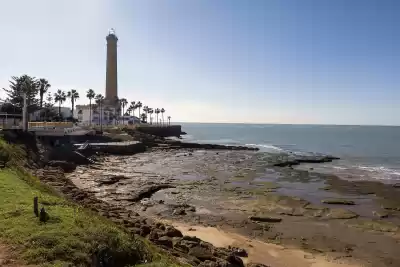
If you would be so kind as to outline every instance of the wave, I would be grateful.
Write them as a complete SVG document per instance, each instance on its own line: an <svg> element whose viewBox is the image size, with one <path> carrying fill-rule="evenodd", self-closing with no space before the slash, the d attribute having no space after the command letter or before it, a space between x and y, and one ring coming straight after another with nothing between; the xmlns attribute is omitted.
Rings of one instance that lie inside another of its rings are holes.
<svg viewBox="0 0 400 267"><path fill-rule="evenodd" d="M286 152L285 150L276 146L268 144L244 144L247 146L253 146L258 147L264 152L277 152L281 153L282 152Z"/></svg>
<svg viewBox="0 0 400 267"><path fill-rule="evenodd" d="M400 171L398 170L393 169L381 166L373 166L375 167L369 166L354 166L357 167L359 169L374 173L385 173L390 175L399 176L399 180L400 178Z"/></svg>

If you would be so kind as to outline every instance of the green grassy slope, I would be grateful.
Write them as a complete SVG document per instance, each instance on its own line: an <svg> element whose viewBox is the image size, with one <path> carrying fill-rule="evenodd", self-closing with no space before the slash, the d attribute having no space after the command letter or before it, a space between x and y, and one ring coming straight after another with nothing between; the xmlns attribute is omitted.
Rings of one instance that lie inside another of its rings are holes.
<svg viewBox="0 0 400 267"><path fill-rule="evenodd" d="M94 254L98 255L98 259L107 259L114 262L111 266L125 266L139 264L145 262L153 266L169 266L173 265L172 261L141 237L135 238L111 222L88 211L54 194L50 188L40 183L36 178L29 175L16 166L16 162L24 156L23 151L0 140L0 155L3 159L8 158L8 162L5 169L0 170L0 240L5 243L16 244L20 249L21 259L30 264L35 264L47 266L90 266ZM33 200L35 196L39 197L39 208L44 207L49 215L49 219L46 223L40 222L33 212Z"/></svg>

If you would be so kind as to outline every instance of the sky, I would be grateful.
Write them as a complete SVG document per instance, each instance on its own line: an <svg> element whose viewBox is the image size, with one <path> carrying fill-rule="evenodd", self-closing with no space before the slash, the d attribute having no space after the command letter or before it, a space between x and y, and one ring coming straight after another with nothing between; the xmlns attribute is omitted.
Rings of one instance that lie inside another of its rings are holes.
<svg viewBox="0 0 400 267"><path fill-rule="evenodd" d="M396 0L239 0L34 0L0 1L0 29L3 35L0 44L0 88L8 87L10 77L25 74L50 80L51 91L77 89L81 96L77 104L87 104L86 92L89 87L100 93L105 94L106 36L110 28L114 28L118 37L118 94L130 101L139 101L153 108L164 108L172 121L191 122L221 122L317 124L400 125L400 1ZM6 97L1 89L0 98Z"/></svg>

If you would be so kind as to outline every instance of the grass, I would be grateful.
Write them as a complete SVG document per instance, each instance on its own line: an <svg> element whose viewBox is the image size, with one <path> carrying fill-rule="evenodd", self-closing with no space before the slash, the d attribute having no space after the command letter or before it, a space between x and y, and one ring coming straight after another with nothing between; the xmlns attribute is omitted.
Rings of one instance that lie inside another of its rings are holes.
<svg viewBox="0 0 400 267"><path fill-rule="evenodd" d="M6 168L0 171L0 240L4 243L14 244L19 247L20 259L29 264L36 264L42 266L90 266L94 254L99 259L113 262L107 266L130 266L147 262L146 266L176 266L172 260L144 239L134 237L106 219L96 215L60 197L49 187L42 184L38 180L16 165L19 160L23 160L23 150L17 147L12 146L0 139L0 156L7 161ZM33 199L36 195L39 199L39 208L44 207L48 213L50 219L45 223L40 222L33 212Z"/></svg>

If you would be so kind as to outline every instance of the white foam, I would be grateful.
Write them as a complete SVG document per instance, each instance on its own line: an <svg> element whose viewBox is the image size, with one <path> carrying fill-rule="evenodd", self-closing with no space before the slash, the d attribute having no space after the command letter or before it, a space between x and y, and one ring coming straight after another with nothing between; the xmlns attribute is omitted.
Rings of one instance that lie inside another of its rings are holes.
<svg viewBox="0 0 400 267"><path fill-rule="evenodd" d="M262 150L266 150L268 152L282 152L286 150L283 149L272 145L266 144L244 144L247 146L251 146L260 147Z"/></svg>
<svg viewBox="0 0 400 267"><path fill-rule="evenodd" d="M373 166L375 167L369 166L356 166L357 168L370 172L386 173L390 175L400 176L400 171L398 170L393 169L381 166Z"/></svg>

